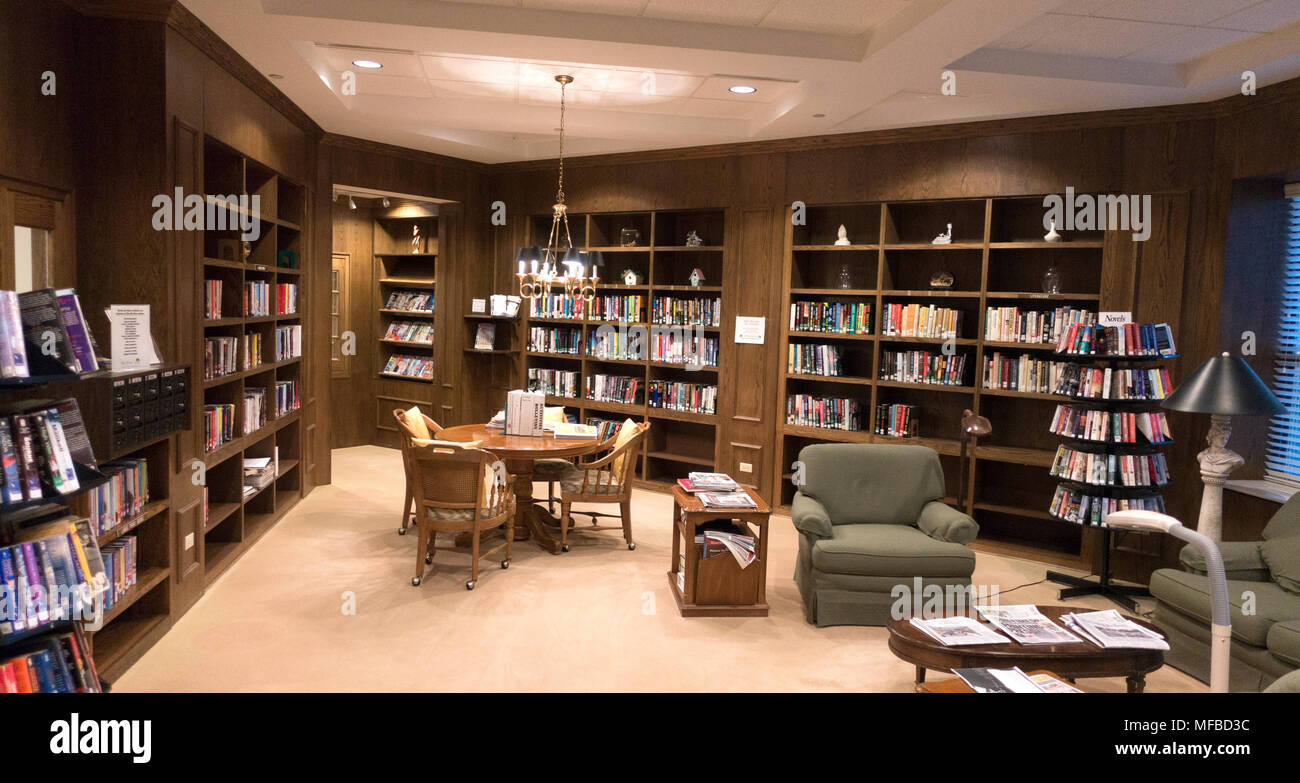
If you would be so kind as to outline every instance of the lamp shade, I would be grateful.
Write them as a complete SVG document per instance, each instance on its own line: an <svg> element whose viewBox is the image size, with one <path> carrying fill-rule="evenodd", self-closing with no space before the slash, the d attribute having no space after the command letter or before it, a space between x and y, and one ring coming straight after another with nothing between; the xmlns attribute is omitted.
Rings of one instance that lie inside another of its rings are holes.
<svg viewBox="0 0 1300 783"><path fill-rule="evenodd" d="M1232 357L1226 352L1221 355L1208 359L1167 398L1162 403L1162 408L1175 411L1227 415L1276 415L1285 411L1284 405L1241 357Z"/></svg>
<svg viewBox="0 0 1300 783"><path fill-rule="evenodd" d="M536 246L523 246L518 248L515 258L516 262L530 263L536 260L540 260L542 256L542 252L540 248Z"/></svg>
<svg viewBox="0 0 1300 783"><path fill-rule="evenodd" d="M592 251L586 251L586 254L588 261L592 266L602 268L605 266L605 260L603 251L594 250Z"/></svg>

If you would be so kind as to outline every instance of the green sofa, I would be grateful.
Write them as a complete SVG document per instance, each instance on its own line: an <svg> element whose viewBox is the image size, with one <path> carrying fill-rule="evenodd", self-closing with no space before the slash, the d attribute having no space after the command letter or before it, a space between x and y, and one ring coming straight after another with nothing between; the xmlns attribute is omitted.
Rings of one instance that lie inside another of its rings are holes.
<svg viewBox="0 0 1300 783"><path fill-rule="evenodd" d="M1262 532L1261 541L1220 543L1227 580L1232 628L1230 676L1230 691L1259 691L1300 666L1300 493L1281 506ZM1150 590L1157 603L1152 620L1169 635L1171 648L1165 659L1169 664L1203 681L1209 680L1210 589L1203 555L1190 545L1180 552L1181 569L1159 569L1151 575Z"/></svg>
<svg viewBox="0 0 1300 783"><path fill-rule="evenodd" d="M977 537L978 525L968 516L944 504L944 477L937 452L915 445L819 444L803 447L795 473L798 485L791 509L792 520L800 538L794 578L802 596L808 621L820 627L836 625L885 625L896 598L892 591L901 584L912 595L918 577L923 591L927 585L968 588L975 563L974 553L964 545Z"/></svg>

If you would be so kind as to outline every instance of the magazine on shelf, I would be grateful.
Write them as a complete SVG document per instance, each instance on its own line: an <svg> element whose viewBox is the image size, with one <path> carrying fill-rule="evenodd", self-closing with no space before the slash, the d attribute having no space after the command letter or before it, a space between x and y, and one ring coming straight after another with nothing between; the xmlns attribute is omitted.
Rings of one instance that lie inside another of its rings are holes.
<svg viewBox="0 0 1300 783"><path fill-rule="evenodd" d="M946 646L959 646L989 644L1003 644L1010 643L1009 639L971 618L963 615L959 616L924 619L913 617L910 621L915 627Z"/></svg>
<svg viewBox="0 0 1300 783"><path fill-rule="evenodd" d="M483 323L478 325L474 346L476 350L493 350L495 345L495 324L487 323Z"/></svg>
<svg viewBox="0 0 1300 783"><path fill-rule="evenodd" d="M1067 682L1045 673L1029 674L1029 679L1040 688L1042 692L1049 693L1083 693L1084 691Z"/></svg>
<svg viewBox="0 0 1300 783"><path fill-rule="evenodd" d="M728 551L735 559L742 569L747 567L757 559L755 540L753 536L745 534L714 530L703 530L695 537L695 543L703 546L705 559Z"/></svg>
<svg viewBox="0 0 1300 783"><path fill-rule="evenodd" d="M1062 622L1071 630L1100 647L1107 648L1119 648L1169 650L1169 645L1160 635L1124 617L1117 610L1108 610L1067 614L1062 616Z"/></svg>
<svg viewBox="0 0 1300 783"><path fill-rule="evenodd" d="M719 492L735 491L740 489L740 485L727 474L706 472L690 472L688 476L689 482L696 492L712 491Z"/></svg>
<svg viewBox="0 0 1300 783"><path fill-rule="evenodd" d="M976 608L987 621L1019 643L1029 645L1082 643L1081 639L1045 617L1035 605L1014 605L1010 606L981 606Z"/></svg>
<svg viewBox="0 0 1300 783"><path fill-rule="evenodd" d="M757 508L756 504L746 491L736 491L734 492L700 492L696 495L707 508L725 508L742 509Z"/></svg>
<svg viewBox="0 0 1300 783"><path fill-rule="evenodd" d="M1017 667L1006 669L978 668L959 668L951 670L977 693L1044 693L1044 689Z"/></svg>

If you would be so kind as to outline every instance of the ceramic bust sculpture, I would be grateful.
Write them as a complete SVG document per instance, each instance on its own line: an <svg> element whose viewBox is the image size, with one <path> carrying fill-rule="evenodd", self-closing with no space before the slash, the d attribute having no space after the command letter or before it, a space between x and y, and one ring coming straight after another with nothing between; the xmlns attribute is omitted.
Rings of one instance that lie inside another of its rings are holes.
<svg viewBox="0 0 1300 783"><path fill-rule="evenodd" d="M1057 232L1055 219L1051 219L1048 233L1044 236L1044 240L1048 242L1057 242L1061 241L1061 235Z"/></svg>
<svg viewBox="0 0 1300 783"><path fill-rule="evenodd" d="M952 240L952 223L947 224L947 229L946 233L938 235L932 240L932 244L941 245L951 244Z"/></svg>
<svg viewBox="0 0 1300 783"><path fill-rule="evenodd" d="M845 225L841 224L838 229L837 238L834 243L835 246L847 246L851 244L850 240L848 239Z"/></svg>

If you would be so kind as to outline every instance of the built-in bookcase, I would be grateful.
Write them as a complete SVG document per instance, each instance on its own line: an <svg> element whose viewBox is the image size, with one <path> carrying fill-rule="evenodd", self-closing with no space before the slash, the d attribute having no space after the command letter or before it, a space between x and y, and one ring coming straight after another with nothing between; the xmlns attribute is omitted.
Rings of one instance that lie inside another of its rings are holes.
<svg viewBox="0 0 1300 783"><path fill-rule="evenodd" d="M731 317L722 298L723 268L729 261L724 250L724 209L568 215L573 244L581 249L602 251L605 261L597 291L598 303L580 312L558 313L523 302L522 342L525 386L534 372L570 373L578 381L570 397L548 392L548 405L563 405L583 423L650 419L652 428L637 462L636 478L644 486L661 490L689 472L716 469L719 367L722 316ZM651 388L700 393L713 399L712 411L654 407ZM638 386L630 401L595 400L597 376L635 380ZM675 361L674 341L688 340L708 354L691 366ZM545 246L550 231L551 215L530 218L530 244ZM677 316L666 314L655 324L656 304L677 304ZM698 246L686 246L687 235L694 230L701 240ZM635 244L625 244L625 228L637 233ZM708 316L700 315L701 302L709 302ZM692 286L691 276L697 269L703 278ZM537 329L556 337L539 341ZM624 271L635 272L635 282L625 280ZM558 285L552 292L562 298L564 288Z"/></svg>
<svg viewBox="0 0 1300 783"><path fill-rule="evenodd" d="M197 353L206 363L209 338L234 338L238 347L235 369L223 374L209 373L204 365L194 368L194 377L201 388L204 407L198 413L199 448L205 464L206 505L204 509L202 562L209 582L297 502L302 493L300 403L307 398L302 353L307 342L306 322L307 286L303 276L305 236L309 201L307 188L210 137L204 147L204 192L211 203L220 196L257 195L260 200L258 237L243 245L239 229L205 229L198 311L203 319L202 340ZM278 447L279 475L270 485L246 497L242 491L244 458L276 457ZM210 405L234 405L233 437L210 447L205 438L206 408ZM264 412L256 429L242 404L248 391L265 389ZM249 289L266 292L268 306L264 312L249 307L244 292ZM207 312L212 281L220 281L222 293L219 311ZM292 389L296 394L284 393L285 405L277 412L278 389Z"/></svg>
<svg viewBox="0 0 1300 783"><path fill-rule="evenodd" d="M423 384L433 384L434 338L430 333L427 341L395 339L389 336L393 325L414 329L426 324L431 330L434 324L439 241L439 218L419 205L408 205L376 216L373 229L375 300L377 308L377 345L375 373L378 377ZM393 295L404 296L413 302L417 298L427 298L427 305L405 304L389 307ZM408 359L405 365L389 368L393 358Z"/></svg>
<svg viewBox="0 0 1300 783"><path fill-rule="evenodd" d="M964 498L947 498L981 523L980 539L1013 553L1017 551L1075 566L1083 563L1080 528L1053 520L1046 511L1056 485L1043 471L1052 461L1056 445L1048 429L1056 398L1048 392L994 389L983 382L985 362L993 358L1026 355L1052 361L1055 345L985 339L987 308L1014 307L1033 312L1068 307L1096 312L1101 304L1103 249L1101 232L1066 232L1061 243L1044 241L1042 196L910 202L810 205L788 223L782 323L779 330L783 377L777 411L779 456L775 475L780 504L788 506L794 493L791 465L804 445L821 442L916 443L939 452L950 495L959 488L960 421L967 408L990 419L994 431L974 446ZM924 351L934 357L965 357L964 372L954 384L938 384L881 378L889 355ZM960 315L953 335L911 336L884 333L881 316L889 305L947 308ZM856 429L834 429L786 421L790 395L845 401L858 409L860 419ZM869 328L836 332L791 328L790 306L799 302L837 306L840 313L870 311ZM878 406L911 406L917 427L915 437L897 438L871 431ZM784 371L792 345L812 352L825 345L838 360L827 375ZM1059 273L1061 293L1043 293L1043 279L1050 266ZM931 288L931 278L943 271L953 278L949 288ZM947 232L951 223L951 242L933 245L932 239ZM840 224L845 226L848 245L836 245Z"/></svg>

